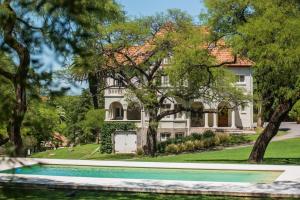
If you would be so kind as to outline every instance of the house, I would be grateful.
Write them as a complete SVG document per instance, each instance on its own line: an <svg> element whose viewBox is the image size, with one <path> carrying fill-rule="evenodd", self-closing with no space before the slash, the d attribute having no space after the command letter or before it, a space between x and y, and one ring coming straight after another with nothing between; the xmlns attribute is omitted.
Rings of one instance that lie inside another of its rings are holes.
<svg viewBox="0 0 300 200"><path fill-rule="evenodd" d="M191 102L191 112L181 112L173 115L167 116L160 121L157 136L157 141L164 141L170 138L176 138L186 136L195 132L199 133L208 129L212 129L217 131L240 132L252 129L253 125L253 105L251 101L246 105L242 105L234 108L229 102L205 102L200 99L196 99ZM136 104L132 104L126 101L126 91L121 82L111 78L107 78L107 88L104 95L105 99L105 108L106 114L105 121L132 122L136 124L137 129L127 133L117 132L114 138L115 151L121 153L128 153L135 152L138 148L142 148L146 143L146 135L148 124L148 118L147 114L141 105ZM225 66L236 75L236 87L242 87L247 94L253 94L252 62L246 59L237 58L235 62ZM211 52L216 58L218 62L231 62L234 58L229 48L214 48ZM162 109L172 109L178 105L168 100L167 100ZM161 80L162 87L169 86L169 78L162 75ZM168 59L164 60L163 64L168 64Z"/></svg>

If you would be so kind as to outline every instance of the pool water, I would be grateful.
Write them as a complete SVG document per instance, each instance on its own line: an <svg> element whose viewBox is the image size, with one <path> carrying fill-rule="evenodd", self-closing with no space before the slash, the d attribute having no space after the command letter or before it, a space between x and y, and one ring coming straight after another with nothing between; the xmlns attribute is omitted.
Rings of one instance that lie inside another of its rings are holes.
<svg viewBox="0 0 300 200"><path fill-rule="evenodd" d="M33 165L35 166L25 167L1 171L0 173L12 173L17 174L38 175L61 176L83 177L106 178L136 179L145 179L168 180L193 181L227 182L237 182L260 183L269 183L274 181L282 172L278 171L248 171L226 170L214 170L192 169L183 169L145 168L123 167L103 167L81 166L53 165Z"/></svg>

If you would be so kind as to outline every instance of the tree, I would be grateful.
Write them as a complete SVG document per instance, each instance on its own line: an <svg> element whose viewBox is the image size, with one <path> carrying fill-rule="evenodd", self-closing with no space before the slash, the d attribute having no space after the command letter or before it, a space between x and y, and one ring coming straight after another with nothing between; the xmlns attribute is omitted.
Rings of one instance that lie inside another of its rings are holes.
<svg viewBox="0 0 300 200"><path fill-rule="evenodd" d="M263 1L255 0L251 1L243 0L236 1L232 0L219 1L215 0L210 0L205 2L208 8L208 13L209 21L218 37L226 37L229 39L236 51L241 52L255 62L254 74L258 91L266 104L264 109L269 111L268 124L256 141L249 157L249 162L262 162L265 152L270 141L277 133L280 125L294 105L300 98L300 53L300 18L299 1L293 0L269 0Z"/></svg>
<svg viewBox="0 0 300 200"><path fill-rule="evenodd" d="M86 138L91 138L92 140L92 141L96 139L96 143L99 143L100 130L102 127L104 123L105 117L105 110L101 109L92 109L94 110L90 110L86 113L85 118L81 123L81 125L84 131L84 133L86 136ZM90 134L93 133L92 135Z"/></svg>
<svg viewBox="0 0 300 200"><path fill-rule="evenodd" d="M190 16L178 10L169 10L167 14L159 14L156 16L139 19L122 23L116 23L106 29L102 33L102 41L103 51L108 59L106 62L107 68L112 69L112 78L121 81L126 89L129 101L135 101L140 103L149 117L149 125L147 131L147 143L146 154L153 156L156 154L158 124L161 119L169 115L175 114L179 112L189 110L189 106L192 100L197 99L201 99L204 101L217 101L221 99L227 101L238 103L242 98L242 92L231 84L233 79L225 69L220 66L227 64L234 63L236 59L219 63L211 53L218 47L212 48L209 44L207 30L194 26ZM174 108L165 108L165 101L171 101L178 105ZM162 78L165 78L169 75L171 87L167 82L162 83ZM166 60L170 61L166 64Z"/></svg>
<svg viewBox="0 0 300 200"><path fill-rule="evenodd" d="M42 142L50 141L52 139L54 131L58 131L57 128L59 124L59 114L56 109L56 108L51 106L46 102L40 102L36 100L33 100L28 108L28 111L24 119L22 131L24 136L35 138L38 150L41 150L41 146Z"/></svg>
<svg viewBox="0 0 300 200"><path fill-rule="evenodd" d="M82 0L78 1L61 0L47 1L40 0L38 1L30 1L22 0L18 1L4 0L0 0L0 41L1 53L6 51L12 60L16 60L14 72L7 71L2 65L0 68L0 76L12 83L14 87L15 99L7 130L11 141L14 143L16 155L23 155L22 145L21 128L24 117L27 110L27 90L31 84L29 80L29 72L41 66L41 52L44 52L47 47L59 54L65 56L71 53L77 53L82 52L80 41L89 36L89 31L96 27L95 22L99 22L109 18L113 18L119 11L118 5L112 0L96 0L86 1Z"/></svg>

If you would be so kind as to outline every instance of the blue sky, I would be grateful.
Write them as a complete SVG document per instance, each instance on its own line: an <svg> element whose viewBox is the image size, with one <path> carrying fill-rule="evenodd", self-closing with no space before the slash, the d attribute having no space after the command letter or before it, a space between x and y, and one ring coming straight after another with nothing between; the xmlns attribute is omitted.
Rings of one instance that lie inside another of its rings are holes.
<svg viewBox="0 0 300 200"><path fill-rule="evenodd" d="M126 11L128 16L145 16L152 15L158 12L163 12L167 10L167 9L178 8L184 11L185 11L196 19L197 19L199 14L204 8L202 0L117 0L120 4L124 6L124 10Z"/></svg>
<svg viewBox="0 0 300 200"><path fill-rule="evenodd" d="M163 12L169 9L177 8L187 12L187 13L193 17L196 23L198 20L198 16L200 12L204 10L204 6L202 0L117 0L123 7L128 17L133 17L146 16L153 15L159 12ZM71 87L71 91L69 93L74 95L76 94L80 94L82 88L86 88L87 87L86 83L82 83L79 87ZM61 83L61 85L67 86L67 84ZM58 66L54 67L57 68L61 68Z"/></svg>

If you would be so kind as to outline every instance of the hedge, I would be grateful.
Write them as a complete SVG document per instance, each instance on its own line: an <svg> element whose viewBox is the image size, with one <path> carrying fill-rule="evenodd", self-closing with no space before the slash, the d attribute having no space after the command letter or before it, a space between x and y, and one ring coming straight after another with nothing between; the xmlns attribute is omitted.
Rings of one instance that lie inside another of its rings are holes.
<svg viewBox="0 0 300 200"><path fill-rule="evenodd" d="M126 131L130 130L134 130L136 128L134 123L130 122L107 122L105 123L104 123L101 129L101 135L100 133L101 141L100 152L103 153L108 153L108 154L112 153L113 149L112 142L112 134L117 130Z"/></svg>

